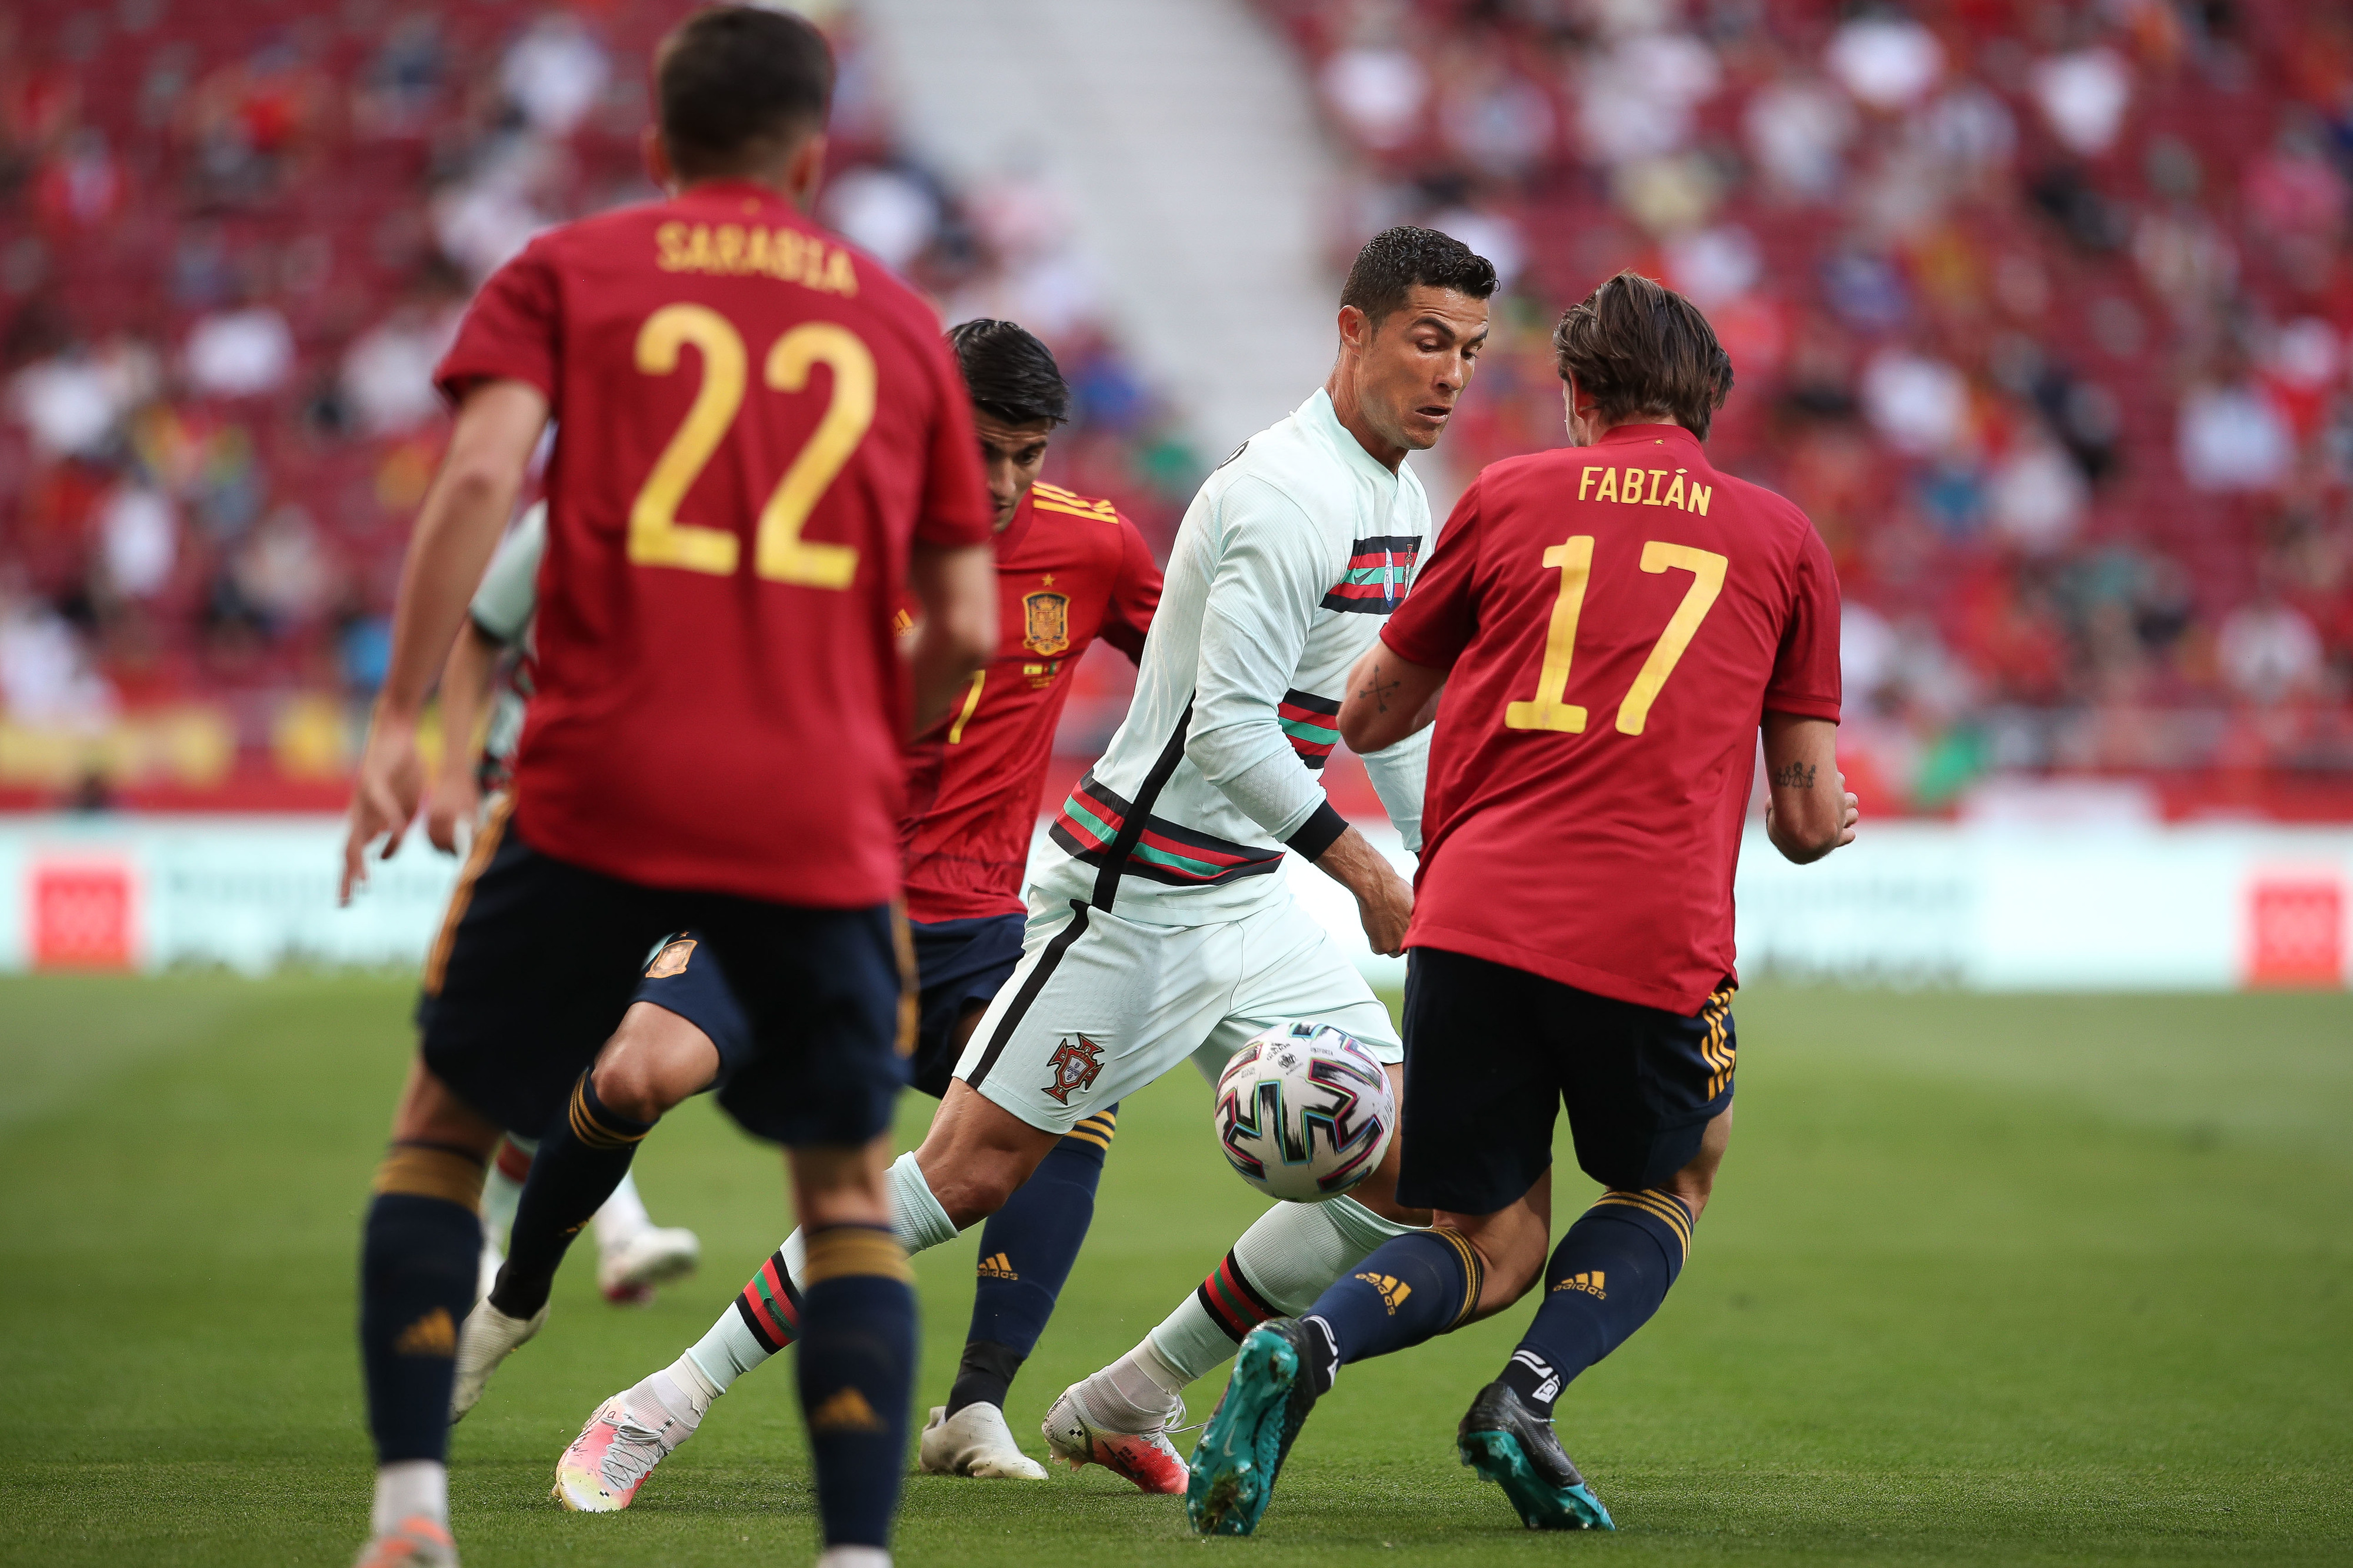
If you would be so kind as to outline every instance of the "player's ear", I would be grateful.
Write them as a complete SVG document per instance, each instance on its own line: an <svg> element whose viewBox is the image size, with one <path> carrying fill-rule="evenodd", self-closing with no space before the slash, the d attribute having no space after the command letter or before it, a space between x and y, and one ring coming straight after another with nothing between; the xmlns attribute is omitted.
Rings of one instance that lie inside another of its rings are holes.
<svg viewBox="0 0 2353 1568"><path fill-rule="evenodd" d="M1368 345L1370 335L1370 321L1365 311L1357 306L1344 303L1338 313L1338 329L1344 348L1361 354Z"/></svg>
<svg viewBox="0 0 2353 1568"><path fill-rule="evenodd" d="M787 165L785 185L787 197L796 208L805 213L812 208L825 173L828 144L826 134L819 132L807 137L795 151Z"/></svg>
<svg viewBox="0 0 2353 1568"><path fill-rule="evenodd" d="M676 172L658 127L650 124L641 130L640 142L641 159L648 175L656 187L669 194L675 194L677 180Z"/></svg>

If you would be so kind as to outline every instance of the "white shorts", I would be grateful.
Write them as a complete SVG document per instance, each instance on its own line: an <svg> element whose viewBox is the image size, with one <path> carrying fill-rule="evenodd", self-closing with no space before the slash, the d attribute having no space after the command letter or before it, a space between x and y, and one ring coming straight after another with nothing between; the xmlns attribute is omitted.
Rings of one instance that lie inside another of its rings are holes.
<svg viewBox="0 0 2353 1568"><path fill-rule="evenodd" d="M1266 1027L1299 1020L1328 1024L1353 1035L1385 1063L1401 1062L1404 1049L1388 1011L1324 926L1287 894L1235 920L1185 927L1138 922L1077 901L1031 908L1021 960L971 1036L954 1075L1030 1126L1059 1133L1151 1083L1189 1057L1211 1084L1245 1040Z"/></svg>

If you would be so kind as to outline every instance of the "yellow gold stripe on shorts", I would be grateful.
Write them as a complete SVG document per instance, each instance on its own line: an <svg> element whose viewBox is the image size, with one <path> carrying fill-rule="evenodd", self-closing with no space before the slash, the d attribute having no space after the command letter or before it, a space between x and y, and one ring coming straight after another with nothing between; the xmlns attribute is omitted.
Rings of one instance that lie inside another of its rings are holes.
<svg viewBox="0 0 2353 1568"><path fill-rule="evenodd" d="M807 1237L806 1262L797 1283L804 1293L826 1279L853 1276L878 1276L912 1283L914 1278L905 1252L896 1237L890 1232L860 1226L839 1226L815 1232Z"/></svg>
<svg viewBox="0 0 2353 1568"><path fill-rule="evenodd" d="M474 886L497 849L513 806L513 795L510 791L498 796L473 839L468 857L450 898L444 921L430 952L424 973L423 990L427 995L438 995L458 929L467 910Z"/></svg>
<svg viewBox="0 0 2353 1568"><path fill-rule="evenodd" d="M443 1146L416 1143L395 1143L388 1149L375 1173L370 1190L377 1195L412 1195L446 1200L471 1210L479 1210L487 1171L483 1162Z"/></svg>

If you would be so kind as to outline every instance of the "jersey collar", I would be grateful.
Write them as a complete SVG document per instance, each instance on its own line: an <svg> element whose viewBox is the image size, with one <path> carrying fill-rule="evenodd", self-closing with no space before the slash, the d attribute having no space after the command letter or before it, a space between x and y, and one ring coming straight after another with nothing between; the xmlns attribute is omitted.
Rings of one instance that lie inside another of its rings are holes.
<svg viewBox="0 0 2353 1568"><path fill-rule="evenodd" d="M1690 457L1703 457L1704 450L1696 437L1684 427L1674 424L1631 424L1617 426L1593 444L1594 447L1643 446L1680 447Z"/></svg>
<svg viewBox="0 0 2353 1568"><path fill-rule="evenodd" d="M1373 457L1339 420L1327 391L1320 386L1296 411L1296 417L1317 433L1357 470L1388 487L1402 483L1404 463L1394 472Z"/></svg>
<svg viewBox="0 0 2353 1568"><path fill-rule="evenodd" d="M724 204L748 216L760 215L801 216L781 195L770 188L747 180L722 178L702 182L672 199L676 205L702 205ZM747 202L757 204L756 207L742 205Z"/></svg>
<svg viewBox="0 0 2353 1568"><path fill-rule="evenodd" d="M1032 527L1036 516L1033 506L1034 489L1025 491L1017 506L1014 516L1003 532L995 536L995 551L999 559L1010 555L1019 545Z"/></svg>

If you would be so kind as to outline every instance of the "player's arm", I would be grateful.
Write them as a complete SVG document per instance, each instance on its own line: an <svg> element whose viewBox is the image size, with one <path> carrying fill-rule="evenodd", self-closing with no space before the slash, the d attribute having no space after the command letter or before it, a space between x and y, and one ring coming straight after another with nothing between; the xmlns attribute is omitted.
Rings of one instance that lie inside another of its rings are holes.
<svg viewBox="0 0 2353 1568"><path fill-rule="evenodd" d="M1388 749L1427 728L1435 720L1439 700L1450 671L1409 661L1377 638L1352 668L1338 719L1344 742L1361 756Z"/></svg>
<svg viewBox="0 0 2353 1568"><path fill-rule="evenodd" d="M442 747L439 767L427 799L426 823L428 838L438 850L459 852L460 824L471 822L480 806L476 747L503 647L470 617L459 630L439 680L439 710Z"/></svg>
<svg viewBox="0 0 2353 1568"><path fill-rule="evenodd" d="M417 745L417 719L512 511L529 462L549 418L549 404L540 390L518 380L491 380L470 390L458 413L448 450L424 500L407 552L395 613L393 647L387 677L379 693L357 774L351 806L340 898L347 902L353 885L364 882L366 853L380 837L385 838L380 858L394 854L416 814L424 782Z"/></svg>
<svg viewBox="0 0 2353 1568"><path fill-rule="evenodd" d="M1408 850L1419 854L1423 843L1421 829L1430 752L1430 731L1447 672L1409 664L1377 640L1354 668L1343 700L1341 721L1343 738L1359 755L1374 790ZM1402 689L1392 690L1410 672L1418 694L1426 675L1430 690L1400 726L1392 721L1397 710L1382 713L1381 704L1400 699ZM1358 722L1363 744L1348 737L1347 712L1361 692L1372 723Z"/></svg>
<svg viewBox="0 0 2353 1568"><path fill-rule="evenodd" d="M993 543L941 547L917 541L911 551L909 584L921 607L909 657L913 691L913 734L923 734L944 714L954 696L988 658L997 640L997 584Z"/></svg>
<svg viewBox="0 0 2353 1568"><path fill-rule="evenodd" d="M1123 557L1100 636L1138 665L1163 586L1163 576L1138 528L1123 516L1118 522L1123 533Z"/></svg>
<svg viewBox="0 0 2353 1568"><path fill-rule="evenodd" d="M1762 720L1763 742L1769 788L1766 829L1772 843L1791 862L1806 865L1854 840L1860 811L1856 795L1846 791L1835 760L1836 722L1824 719L1768 710Z"/></svg>
<svg viewBox="0 0 2353 1568"><path fill-rule="evenodd" d="M1303 654L1316 606L1329 584L1317 527L1294 502L1262 483L1243 480L1228 492L1221 505L1222 543L1205 606L1193 713L1186 742L1186 756L1248 816L1352 891L1373 951L1392 956L1400 951L1411 907L1411 890L1396 868L1335 810L1281 727L1278 708Z"/></svg>

